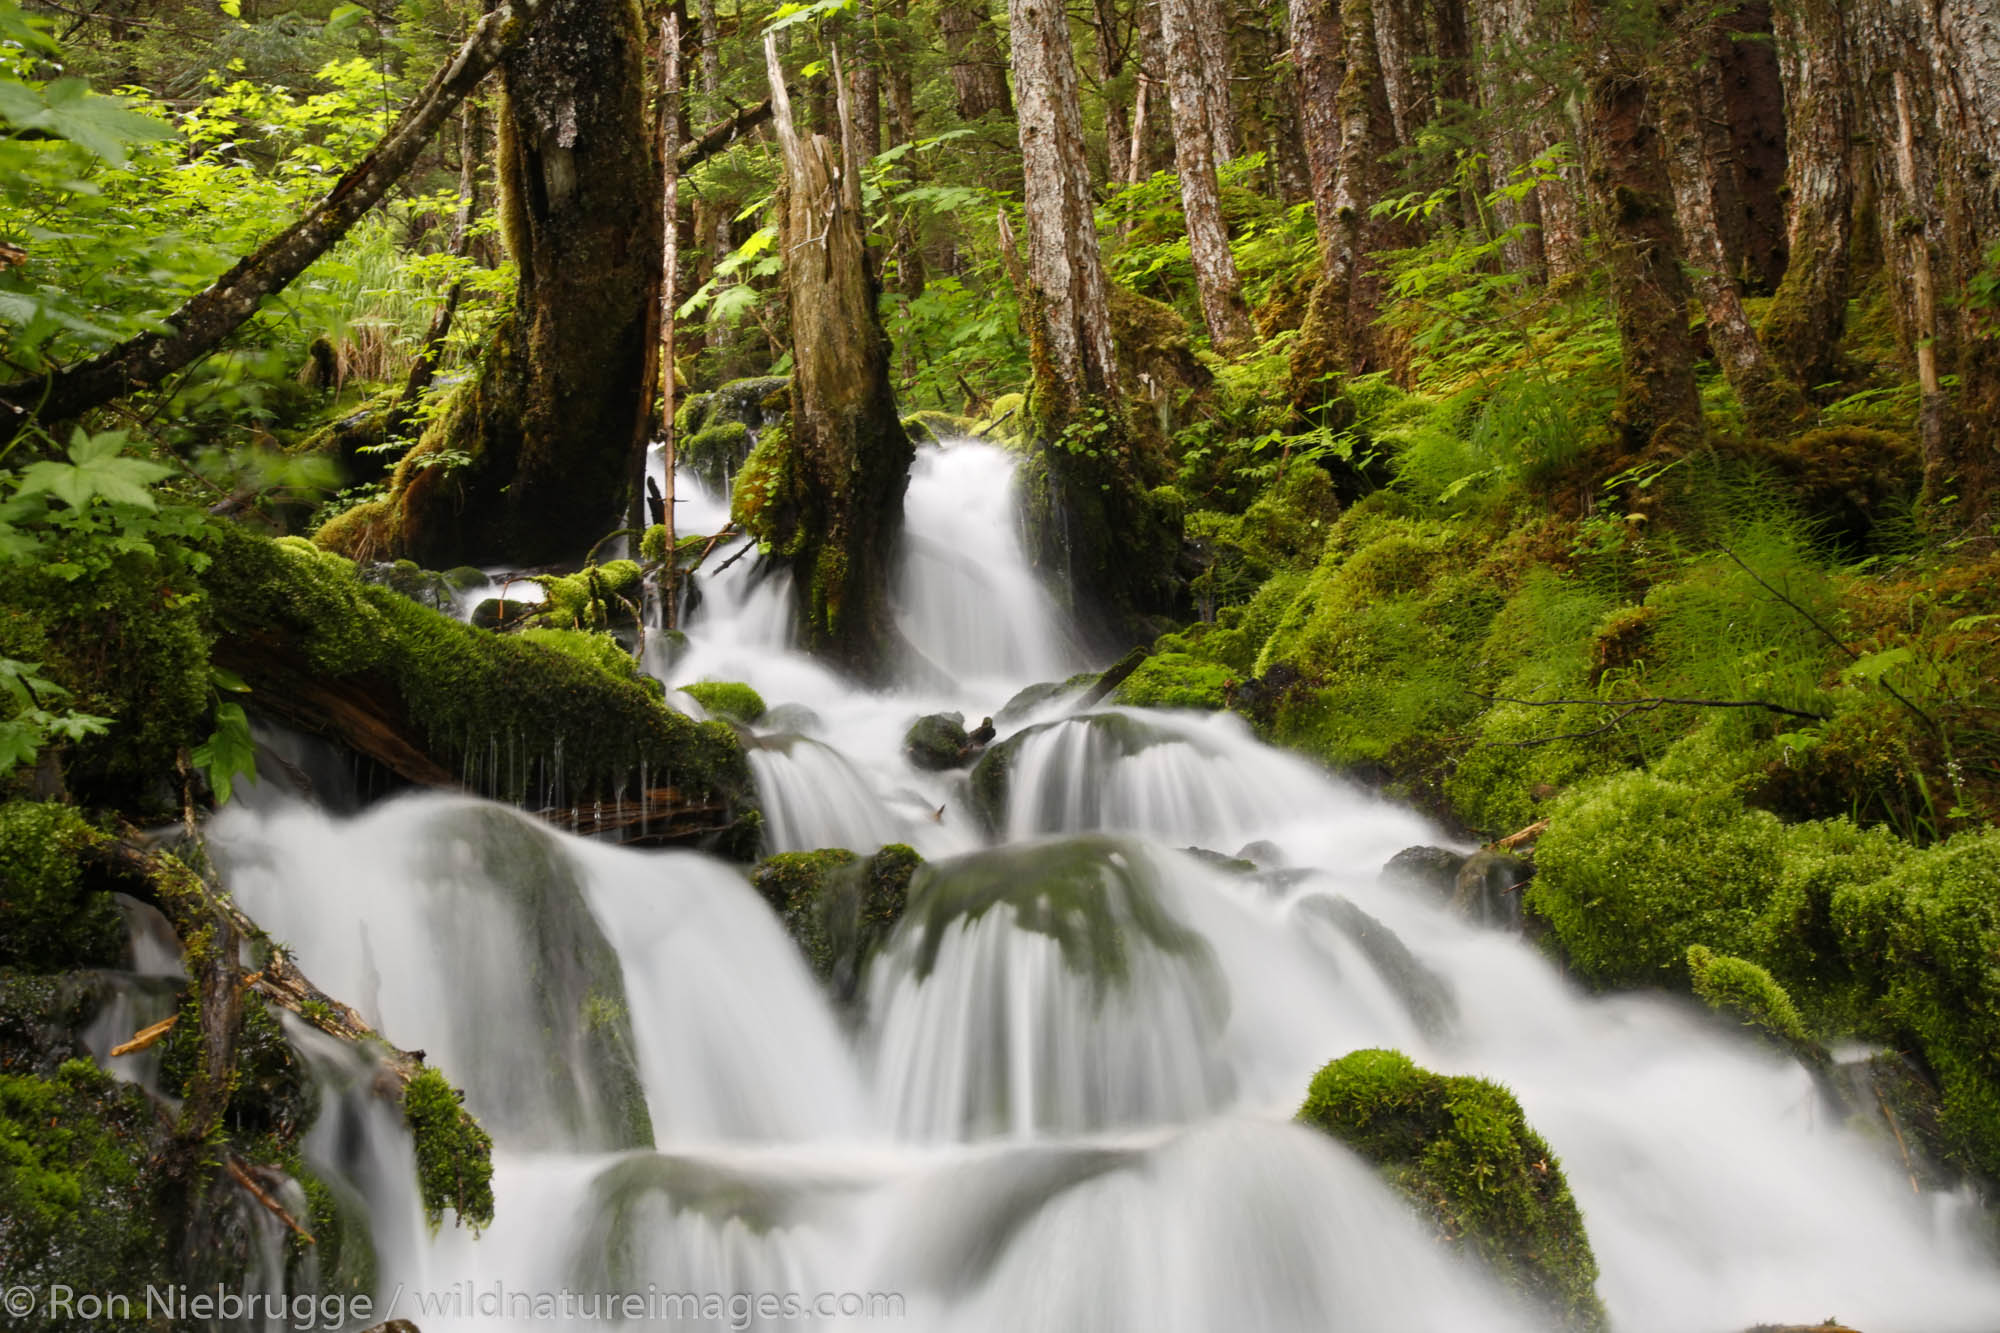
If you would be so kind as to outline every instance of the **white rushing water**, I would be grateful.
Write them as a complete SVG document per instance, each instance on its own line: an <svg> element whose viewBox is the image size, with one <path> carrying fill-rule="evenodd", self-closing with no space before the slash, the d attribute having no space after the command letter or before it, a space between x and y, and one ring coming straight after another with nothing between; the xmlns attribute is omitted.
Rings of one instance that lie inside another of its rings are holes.
<svg viewBox="0 0 2000 1333"><path fill-rule="evenodd" d="M215 845L235 896L326 987L456 1080L497 1139L495 1225L424 1237L401 1128L353 1095L336 1096L312 1151L374 1214L381 1296L427 1332L598 1327L1099 1331L1530 1331L1539 1322L1445 1250L1356 1156L1289 1121L1317 1067L1358 1047L1397 1047L1427 1067L1503 1081L1561 1157L1604 1272L1598 1288L1622 1333L1712 1333L1837 1316L1871 1333L1991 1333L2000 1326L2000 1273L1957 1200L1916 1196L1883 1145L1835 1123L1806 1072L1668 997L1581 995L1517 937L1472 926L1376 875L1392 853L1439 837L1421 821L1261 744L1235 719L1102 708L1071 718L1060 699L999 726L1020 741L997 839L985 835L960 775L917 772L900 751L910 721L940 709L993 716L1019 687L1082 668L1021 555L1008 454L968 442L922 452L911 480L898 623L924 665L899 692L858 691L788 647L789 587L748 559L705 577L678 657L656 645L650 663L671 687L701 679L748 681L772 707L747 741L776 848L911 842L934 863L849 1014L836 1011L740 869L691 852L641 853L584 843L472 798L408 797L347 818L257 800L217 819ZM662 1293L714 1294L711 1317L660 1319ZM1235 852L1254 844L1264 875L1222 869L1181 849ZM856 1314L871 1294L895 1294L898 1316ZM827 1301L829 1314L788 1318L786 1300ZM317 1052L329 1086L341 1086L338 1053ZM716 506L683 478L691 514ZM655 1303L607 1309L604 1292Z"/></svg>

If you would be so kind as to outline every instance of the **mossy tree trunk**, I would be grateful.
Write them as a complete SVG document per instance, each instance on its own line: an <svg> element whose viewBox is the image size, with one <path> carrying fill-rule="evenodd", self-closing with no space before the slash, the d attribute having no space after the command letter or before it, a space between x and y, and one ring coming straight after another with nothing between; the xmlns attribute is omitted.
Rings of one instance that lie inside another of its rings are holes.
<svg viewBox="0 0 2000 1333"><path fill-rule="evenodd" d="M1854 204L1853 107L1846 75L1846 6L1829 0L1777 0L1773 13L1786 107L1787 268L1759 330L1771 357L1786 375L1808 388L1836 378L1836 349L1845 326Z"/></svg>
<svg viewBox="0 0 2000 1333"><path fill-rule="evenodd" d="M1204 96L1203 63L1196 0L1161 0L1162 27L1168 55L1168 80L1176 150L1176 164L1195 277L1204 318L1213 346L1225 354L1240 351L1254 341L1221 210L1214 147L1216 137L1207 120L1215 110Z"/></svg>
<svg viewBox="0 0 2000 1333"><path fill-rule="evenodd" d="M1323 141L1329 119L1322 114L1307 121L1308 134L1319 136L1309 155L1321 164L1331 155L1333 188L1330 206L1333 227L1319 235L1323 271L1312 293L1291 362L1291 394L1301 409L1317 408L1334 394L1337 383L1348 375L1386 368L1387 358L1374 329L1382 298L1382 276L1368 256L1399 244L1404 229L1394 220L1373 216L1373 206L1387 193L1388 161L1397 141L1380 56L1373 0L1318 0L1335 11L1343 68L1330 125L1339 136L1332 146ZM1328 16L1320 14L1316 24L1323 33Z"/></svg>
<svg viewBox="0 0 2000 1333"><path fill-rule="evenodd" d="M1654 63L1654 85L1664 133L1666 165L1695 291L1705 311L1710 348L1754 429L1778 435L1796 428L1806 412L1803 394L1773 365L1748 317L1725 235L1724 213L1739 193L1724 175L1706 125L1712 123L1704 108L1720 100L1717 63L1701 55L1723 39L1715 16L1703 0L1690 11L1675 3L1662 9L1676 39Z"/></svg>
<svg viewBox="0 0 2000 1333"><path fill-rule="evenodd" d="M808 646L864 678L882 678L888 669L887 648L896 636L888 600L889 562L901 527L902 503L914 450L900 423L889 381L890 347L877 311L878 284L868 258L861 198L859 147L853 136L845 87L836 76L842 144L817 135L802 139L795 127L773 36L766 36L765 49L784 170L780 207L780 232L795 366L785 465L780 471L773 544L790 559L801 593L802 632Z"/></svg>
<svg viewBox="0 0 2000 1333"><path fill-rule="evenodd" d="M528 39L504 61L499 157L503 228L519 274L512 313L485 351L476 381L461 390L399 469L386 547L438 567L506 558L532 564L578 556L625 513L635 467L649 321L661 267L662 229L646 102L645 39L637 6L626 0L544 0L549 11Z"/></svg>
<svg viewBox="0 0 2000 1333"><path fill-rule="evenodd" d="M1688 318L1688 288L1674 226L1672 195L1648 84L1639 68L1637 50L1658 37L1650 23L1638 31L1610 0L1575 0L1572 8L1576 41L1589 54L1583 115L1587 179L1606 247L1611 292L1623 359L1621 392L1614 423L1632 453L1654 446L1675 451L1696 445L1703 436L1703 418L1694 370L1694 353Z"/></svg>
<svg viewBox="0 0 2000 1333"><path fill-rule="evenodd" d="M1108 288L1096 239L1093 196L1085 157L1076 71L1065 11L1051 0L1011 0L1011 51L1020 99L1018 125L1023 161L1027 252L1022 296L1032 371L1028 432L1036 451L1024 477L1032 553L1040 566L1064 575L1064 585L1088 613L1086 627L1103 647L1135 636L1135 617L1167 610L1172 601L1171 570L1178 543L1177 523L1147 493L1159 466L1132 427L1111 330Z"/></svg>

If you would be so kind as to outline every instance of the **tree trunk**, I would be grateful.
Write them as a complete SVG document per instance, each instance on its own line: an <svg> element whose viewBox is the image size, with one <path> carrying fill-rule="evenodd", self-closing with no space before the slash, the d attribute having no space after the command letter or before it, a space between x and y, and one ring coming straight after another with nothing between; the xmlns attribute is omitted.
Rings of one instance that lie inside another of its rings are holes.
<svg viewBox="0 0 2000 1333"><path fill-rule="evenodd" d="M958 117L969 120L996 112L1006 115L1012 108L1004 61L985 0L942 0L938 10L939 29L947 54L949 75L954 91Z"/></svg>
<svg viewBox="0 0 2000 1333"><path fill-rule="evenodd" d="M1377 29L1371 0L1338 0L1338 18L1344 71L1335 102L1338 143L1331 207L1334 223L1331 235L1321 235L1322 270L1293 350L1291 377L1292 400L1304 410L1322 408L1345 376L1385 368L1374 325L1380 309L1381 278L1369 255L1392 246L1402 230L1393 220L1374 217L1371 209L1386 193L1387 159L1395 140L1377 49Z"/></svg>
<svg viewBox="0 0 2000 1333"><path fill-rule="evenodd" d="M1663 10L1670 22L1685 21L1691 29L1656 63L1657 103L1662 124L1667 169L1693 285L1705 312L1710 349L1738 398L1749 424L1760 433L1784 435L1797 427L1806 410L1802 394L1773 366L1746 314L1718 215L1722 169L1703 126L1703 83L1715 75L1717 64L1697 60L1694 53L1718 40L1705 10L1688 16L1672 4Z"/></svg>
<svg viewBox="0 0 2000 1333"><path fill-rule="evenodd" d="M1671 191L1647 89L1604 12L1610 0L1574 0L1575 39L1590 56L1583 110L1588 182L1606 242L1610 284L1623 361L1621 393L1614 421L1630 453L1656 446L1678 452L1701 441L1703 425L1688 318L1688 290L1674 231Z"/></svg>
<svg viewBox="0 0 2000 1333"><path fill-rule="evenodd" d="M1334 239L1339 224L1340 132L1339 95L1344 73L1344 49L1336 0L1290 0L1288 12L1292 58L1298 77L1302 132L1322 257Z"/></svg>
<svg viewBox="0 0 2000 1333"><path fill-rule="evenodd" d="M10 440L32 418L54 424L159 382L213 348L256 312L264 298L283 290L373 207L419 156L433 134L521 36L536 38L548 27L549 0L534 4L510 5L486 16L375 148L297 222L238 263L168 317L169 331L144 333L76 366L0 387L0 444Z"/></svg>
<svg viewBox="0 0 2000 1333"><path fill-rule="evenodd" d="M877 311L878 285L869 263L861 201L859 145L850 138L839 146L820 135L801 140L794 125L773 35L765 35L765 55L783 164L780 232L793 347L792 409L777 488L759 534L789 559L799 588L802 636L808 647L865 679L884 679L895 631L888 599L890 561L902 522L902 501L914 448L901 426L889 381L890 348ZM836 76L840 125L853 130L843 82Z"/></svg>
<svg viewBox="0 0 2000 1333"><path fill-rule="evenodd" d="M505 63L500 158L503 229L519 273L512 316L490 343L477 382L464 387L398 469L384 535L389 548L435 567L509 559L533 564L575 557L622 519L643 446L641 392L663 241L646 101L645 39L634 8L609 0L546 0L547 19Z"/></svg>
<svg viewBox="0 0 2000 1333"><path fill-rule="evenodd" d="M1121 32L1116 0L1093 0L1094 56L1099 86L1103 93L1104 135L1106 150L1105 180L1120 179L1127 165L1131 132L1125 107L1117 94L1116 85L1124 73L1128 44Z"/></svg>
<svg viewBox="0 0 2000 1333"><path fill-rule="evenodd" d="M858 0L850 80L853 128L857 139L859 156L864 165L882 152L880 53L875 28L875 7L871 0Z"/></svg>
<svg viewBox="0 0 2000 1333"><path fill-rule="evenodd" d="M1475 6L1478 48L1475 58L1486 148L1494 185L1503 186L1538 157L1543 146L1530 134L1533 122L1526 110L1538 94L1519 54L1527 35L1514 4L1496 3ZM1516 234L1502 249L1506 265L1536 281L1546 280L1548 274L1539 188L1516 199L1504 193L1491 205L1498 230Z"/></svg>
<svg viewBox="0 0 2000 1333"><path fill-rule="evenodd" d="M1205 322L1214 347L1226 355L1250 345L1253 337L1221 212L1215 162L1210 154L1215 137L1206 122L1195 6L1190 0L1161 0L1162 28L1167 47L1169 84L1179 181L1194 270Z"/></svg>
<svg viewBox="0 0 2000 1333"><path fill-rule="evenodd" d="M1728 163L1727 175L1717 174L1717 199L1722 240L1733 274L1747 291L1771 293L1782 279L1786 265L1784 182L1786 178L1785 93L1775 45L1772 0L1741 0L1733 8L1715 12L1701 84L1709 103L1705 119L1716 161Z"/></svg>
<svg viewBox="0 0 2000 1333"><path fill-rule="evenodd" d="M1096 627L1103 647L1136 635L1135 615L1167 610L1177 531L1146 490L1154 478L1125 412L1120 372L1111 334L1108 292L1097 241L1072 50L1064 8L1050 0L1010 0L1012 63L1020 93L1018 128L1023 161L1027 242L1025 307L1032 375L1029 434L1036 451L1023 475L1032 553L1044 567L1064 574L1063 587L1094 613L1084 623Z"/></svg>
<svg viewBox="0 0 2000 1333"><path fill-rule="evenodd" d="M1778 52L1785 84L1787 144L1787 269L1762 323L1761 336L1775 363L1797 382L1809 387L1837 379L1836 351L1844 329L1848 295L1856 162L1853 153L1854 114L1848 80L1845 6L1830 0L1778 0L1773 10Z"/></svg>
<svg viewBox="0 0 2000 1333"><path fill-rule="evenodd" d="M1194 34L1198 45L1201 92L1204 118L1209 128L1213 161L1218 167L1237 157L1236 124L1231 86L1234 60L1230 39L1231 25L1223 0L1185 0L1191 7L1194 20ZM1165 28L1163 12L1162 17L1163 36Z"/></svg>

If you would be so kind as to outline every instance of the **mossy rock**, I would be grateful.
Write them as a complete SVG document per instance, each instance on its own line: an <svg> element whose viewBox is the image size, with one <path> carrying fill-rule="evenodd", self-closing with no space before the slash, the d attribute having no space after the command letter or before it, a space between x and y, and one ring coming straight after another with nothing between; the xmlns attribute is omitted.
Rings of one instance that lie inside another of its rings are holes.
<svg viewBox="0 0 2000 1333"><path fill-rule="evenodd" d="M1802 1016L1786 991L1764 968L1747 960L1716 953L1698 944L1687 951L1687 963L1694 994L1710 1007L1730 1017L1811 1064L1824 1064L1826 1055L1813 1039Z"/></svg>
<svg viewBox="0 0 2000 1333"><path fill-rule="evenodd" d="M662 693L662 688L656 679L641 672L631 654L619 640L609 633L567 629L531 627L518 631L518 637L523 641L556 651L588 664L612 676L632 680L652 693Z"/></svg>
<svg viewBox="0 0 2000 1333"><path fill-rule="evenodd" d="M676 414L677 437L686 439L702 431L728 424L740 425L754 431L776 422L789 412L789 391L791 382L789 376L754 376L725 382L713 391L690 395Z"/></svg>
<svg viewBox="0 0 2000 1333"><path fill-rule="evenodd" d="M923 860L908 845L890 844L865 859L843 849L778 854L761 862L751 874L752 884L779 915L787 931L799 945L815 975L841 1003L856 999L869 961L903 916L912 878Z"/></svg>
<svg viewBox="0 0 2000 1333"><path fill-rule="evenodd" d="M734 474L739 471L751 452L753 442L751 429L741 422L731 420L717 422L677 441L676 461L687 467L710 489L717 492L725 490Z"/></svg>
<svg viewBox="0 0 2000 1333"><path fill-rule="evenodd" d="M534 619L536 624L551 628L602 630L608 626L632 623L642 594L642 572L636 560L616 560L588 566L571 575L540 575L533 580L543 589L546 600Z"/></svg>
<svg viewBox="0 0 2000 1333"><path fill-rule="evenodd" d="M918 444L937 444L972 437L980 428L973 418L925 408L902 418L903 428L912 441Z"/></svg>
<svg viewBox="0 0 2000 1333"><path fill-rule="evenodd" d="M1227 707L1240 674L1229 666L1213 663L1185 653L1169 652L1150 654L1118 688L1114 696L1116 702L1135 707L1219 711Z"/></svg>
<svg viewBox="0 0 2000 1333"><path fill-rule="evenodd" d="M963 766L976 751L961 713L928 714L914 722L905 734L903 750L910 763L917 768L929 771L946 771Z"/></svg>
<svg viewBox="0 0 2000 1333"><path fill-rule="evenodd" d="M753 687L739 682L700 681L678 687L711 714L748 725L754 724L763 719L767 711L765 702Z"/></svg>
<svg viewBox="0 0 2000 1333"><path fill-rule="evenodd" d="M1595 1291L1597 1266L1582 1219L1554 1153L1527 1123L1518 1102L1504 1087L1476 1077L1437 1075L1390 1050L1361 1050L1326 1065L1315 1077L1297 1118L1355 1149L1418 1208L1451 1244L1481 1260L1504 1285L1544 1311L1563 1329L1595 1333L1609 1326Z"/></svg>
<svg viewBox="0 0 2000 1333"><path fill-rule="evenodd" d="M1088 727L1093 734L1093 742L1120 756L1129 756L1160 742L1165 736L1155 725L1127 714L1112 712L1087 714L1029 727L985 748L968 777L968 796L973 812L987 830L996 834L1007 826L1013 765L1020 749L1033 738L1055 727L1076 726Z"/></svg>
<svg viewBox="0 0 2000 1333"><path fill-rule="evenodd" d="M162 1171L166 1136L158 1112L142 1090L80 1059L62 1065L51 1078L0 1074L0 1268L9 1283L44 1290L58 1282L80 1293L137 1292L175 1278L173 1255L181 1237L168 1223L168 1184ZM40 1333L71 1329L75 1323L39 1310L10 1312L10 1328Z"/></svg>
<svg viewBox="0 0 2000 1333"><path fill-rule="evenodd" d="M1081 695L1098 681L1100 672L1083 672L1060 682L1039 682L1022 688L1005 703L995 715L996 721L1003 723L1017 721L1052 701L1067 695Z"/></svg>
<svg viewBox="0 0 2000 1333"><path fill-rule="evenodd" d="M1897 869L1871 883L1843 887L1833 897L1832 920L1850 964L1883 1002L1888 1022L1912 1039L1937 1078L1943 1097L1945 1129L1953 1141L1955 1161L1992 1179L2000 1179L2000 965L2000 829L1961 835L1905 860Z"/></svg>
<svg viewBox="0 0 2000 1333"><path fill-rule="evenodd" d="M98 837L71 807L49 803L11 802L0 806L0 967L46 972L120 965L127 952L122 916L108 894L87 888L80 857Z"/></svg>

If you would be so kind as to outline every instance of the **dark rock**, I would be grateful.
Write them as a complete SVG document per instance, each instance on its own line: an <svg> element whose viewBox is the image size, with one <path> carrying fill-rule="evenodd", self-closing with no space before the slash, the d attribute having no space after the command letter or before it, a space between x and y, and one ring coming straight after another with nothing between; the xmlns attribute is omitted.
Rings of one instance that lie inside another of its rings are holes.
<svg viewBox="0 0 2000 1333"><path fill-rule="evenodd" d="M1935 1083L1913 1060L1898 1052L1888 1051L1835 1065L1828 1075L1828 1086L1853 1129L1879 1141L1886 1154L1900 1163L1912 1181L1923 1189L1948 1190L1957 1187L1965 1175L1955 1164L1951 1138L1946 1129L1942 1096Z"/></svg>
<svg viewBox="0 0 2000 1333"><path fill-rule="evenodd" d="M1313 895L1300 902L1299 911L1322 919L1346 936L1364 955L1385 984L1396 994L1422 1033L1431 1038L1445 1036L1456 1024L1458 1013L1455 995L1448 981L1417 959L1393 930L1343 897Z"/></svg>
<svg viewBox="0 0 2000 1333"><path fill-rule="evenodd" d="M969 733L969 738L972 744L979 747L983 747L991 742L996 734L993 717L988 716L983 718L981 724Z"/></svg>
<svg viewBox="0 0 2000 1333"><path fill-rule="evenodd" d="M930 771L944 771L964 766L977 750L965 729L963 715L959 713L940 713L919 718L909 729L904 739L904 754L915 767Z"/></svg>
<svg viewBox="0 0 2000 1333"><path fill-rule="evenodd" d="M1455 915L1477 924L1519 931L1523 925L1521 888L1533 875L1533 868L1520 857L1505 852L1481 851L1466 859L1459 869L1453 887L1450 907Z"/></svg>
<svg viewBox="0 0 2000 1333"><path fill-rule="evenodd" d="M1446 849L1432 846L1414 846L1400 851L1387 862L1380 873L1381 882L1395 886L1427 890L1443 901L1452 895L1460 870L1469 858Z"/></svg>
<svg viewBox="0 0 2000 1333"><path fill-rule="evenodd" d="M482 601L474 608L470 622L476 628L494 630L521 625L541 612L543 606L539 603L509 599L489 598Z"/></svg>
<svg viewBox="0 0 2000 1333"><path fill-rule="evenodd" d="M868 962L902 917L912 876L923 861L910 847L892 843L865 860L844 849L779 854L763 860L751 874L751 883L779 915L787 931L799 945L816 976L842 1004L857 998Z"/></svg>
<svg viewBox="0 0 2000 1333"><path fill-rule="evenodd" d="M1260 868L1267 868L1283 867L1286 859L1281 849L1271 842L1264 840L1258 840L1247 844L1236 853L1237 858L1251 862Z"/></svg>
<svg viewBox="0 0 2000 1333"><path fill-rule="evenodd" d="M1190 846L1182 849L1183 852L1212 867L1229 872L1246 874L1255 872L1258 868L1255 862L1239 857L1232 857L1211 849Z"/></svg>

